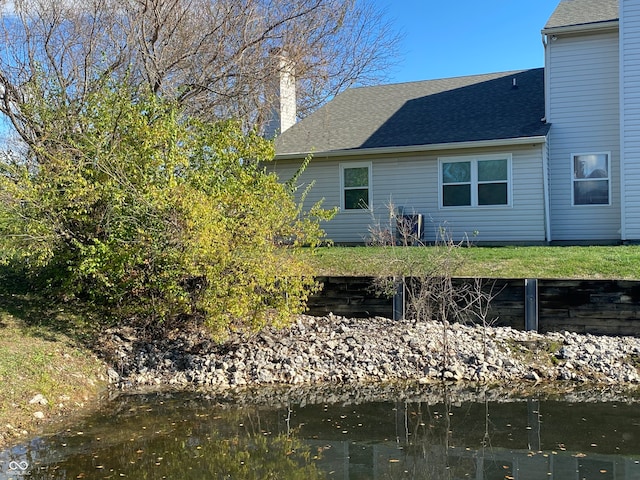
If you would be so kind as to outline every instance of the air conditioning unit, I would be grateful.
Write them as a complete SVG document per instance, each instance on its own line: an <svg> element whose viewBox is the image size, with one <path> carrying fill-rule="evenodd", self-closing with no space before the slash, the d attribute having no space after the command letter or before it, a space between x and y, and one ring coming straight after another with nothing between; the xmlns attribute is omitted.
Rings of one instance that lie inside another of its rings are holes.
<svg viewBox="0 0 640 480"><path fill-rule="evenodd" d="M420 245L423 237L423 214L400 214L396 216L396 243L399 245Z"/></svg>

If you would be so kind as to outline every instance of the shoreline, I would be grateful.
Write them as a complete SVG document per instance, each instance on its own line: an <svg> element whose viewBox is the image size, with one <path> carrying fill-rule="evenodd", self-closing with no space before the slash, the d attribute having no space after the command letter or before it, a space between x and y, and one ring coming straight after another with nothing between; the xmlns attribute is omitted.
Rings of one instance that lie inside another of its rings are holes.
<svg viewBox="0 0 640 480"><path fill-rule="evenodd" d="M206 337L206 331L172 331L165 339L147 342L137 337L134 331L126 328L110 329L105 334L103 343L107 345L105 354L111 364L109 375L113 387L125 391L150 386L165 386L177 389L195 387L220 389L272 385L308 386L326 383L334 385L408 381L426 384L442 382L463 383L491 386L514 382L537 383L552 382L617 386L624 385L629 391L640 387L640 339L635 337L615 337L567 332L538 333L515 330L509 327L488 327L424 322L396 321L380 317L361 319L338 317L331 314L325 317L299 316L291 326L283 330L267 329L249 338L233 337L223 344L216 344Z"/></svg>
<svg viewBox="0 0 640 480"><path fill-rule="evenodd" d="M570 401L640 401L640 338L599 336L566 332L542 334L515 330L509 327L489 327L446 324L447 355L443 353L445 325L435 322L396 321L381 317L358 319L333 316L317 317L300 315L290 327L280 330L269 328L248 338L236 336L221 344L212 341L205 330L187 329L171 331L163 340L147 341L127 327L109 329L101 336L99 354L109 384L95 399L47 414L46 418L33 423L33 408L21 407L15 411L15 424L31 423L0 436L0 449L9 448L29 437L49 433L96 408L115 396L159 392L195 392L220 398L227 402L277 404L283 400L304 403L316 401L343 403L394 397L432 399L446 394L458 400L482 398L486 401L507 401L528 396L566 399Z"/></svg>

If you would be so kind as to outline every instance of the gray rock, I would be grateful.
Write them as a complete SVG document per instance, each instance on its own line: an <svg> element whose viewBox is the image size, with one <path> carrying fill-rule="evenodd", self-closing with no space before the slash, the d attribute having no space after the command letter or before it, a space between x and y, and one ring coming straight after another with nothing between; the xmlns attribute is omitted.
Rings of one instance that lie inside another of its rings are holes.
<svg viewBox="0 0 640 480"><path fill-rule="evenodd" d="M446 361L443 362L445 325L433 322L414 323L381 318L347 319L332 315L325 317L312 317L300 315L290 329L279 331L270 327L243 343L238 336L227 345L220 347L206 338L206 332L177 334L176 338L158 340L146 344L138 340L134 343L135 333L127 329L121 335L114 328L107 332L114 348L111 357L117 360L109 375L110 380L123 388L127 386L163 384L174 385L196 384L221 387L281 383L297 385L329 382L336 383L369 381L410 380L430 383L442 378L453 382L504 383L525 378L537 382L547 379L559 379L565 381L596 381L612 383L640 384L640 377L634 364L629 363L630 355L640 355L640 339L628 337L597 337L566 332L556 332L545 335L499 327L495 328L447 324ZM538 350L536 346L545 341L561 344L557 352L549 353Z"/></svg>
<svg viewBox="0 0 640 480"><path fill-rule="evenodd" d="M536 382L540 381L540 377L537 372L533 371L529 371L525 376L525 379L530 380L532 380Z"/></svg>
<svg viewBox="0 0 640 480"><path fill-rule="evenodd" d="M117 384L120 380L120 375L112 368L108 368L107 373L108 378L110 383L114 383Z"/></svg>
<svg viewBox="0 0 640 480"><path fill-rule="evenodd" d="M42 394L38 393L33 397L29 400L29 404L47 405L49 403L48 401Z"/></svg>

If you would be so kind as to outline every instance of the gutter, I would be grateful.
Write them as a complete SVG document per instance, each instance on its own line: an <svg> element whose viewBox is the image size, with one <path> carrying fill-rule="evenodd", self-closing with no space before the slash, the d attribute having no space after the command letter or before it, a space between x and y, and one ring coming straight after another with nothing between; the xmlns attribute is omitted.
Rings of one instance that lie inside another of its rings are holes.
<svg viewBox="0 0 640 480"><path fill-rule="evenodd" d="M541 31L542 34L550 36L560 34L566 34L590 32L599 32L617 30L619 25L619 19L614 20L592 23L562 26L546 28Z"/></svg>
<svg viewBox="0 0 640 480"><path fill-rule="evenodd" d="M275 155L275 160L298 159L305 156L310 155L317 158L325 158L346 157L368 155L386 155L416 153L432 151L474 148L507 146L545 143L547 139L546 134L532 137L520 137L514 138L459 142L452 142L446 143L404 146L384 147L361 149L357 148L341 150L335 150L320 152L302 152L279 154Z"/></svg>

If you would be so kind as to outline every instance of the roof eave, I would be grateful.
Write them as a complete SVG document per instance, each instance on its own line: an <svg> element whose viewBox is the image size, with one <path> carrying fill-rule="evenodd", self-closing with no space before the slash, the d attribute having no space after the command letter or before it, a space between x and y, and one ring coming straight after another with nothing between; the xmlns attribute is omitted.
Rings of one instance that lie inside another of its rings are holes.
<svg viewBox="0 0 640 480"><path fill-rule="evenodd" d="M593 32L599 32L603 33L607 31L613 31L618 29L619 25L619 20L614 20L592 23L580 24L547 28L544 28L541 32L542 34L547 35L569 34Z"/></svg>
<svg viewBox="0 0 640 480"><path fill-rule="evenodd" d="M389 155L444 150L505 146L546 143L547 135L540 135L536 136L474 141L454 142L434 144L403 146L368 148L362 148L343 150L339 150L277 154L275 160L297 159L310 155L317 157L327 158L332 157L346 157L366 155Z"/></svg>

